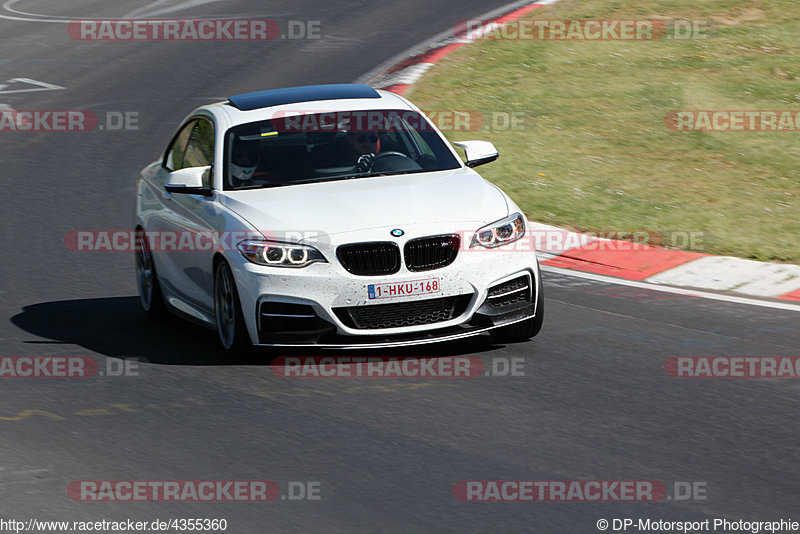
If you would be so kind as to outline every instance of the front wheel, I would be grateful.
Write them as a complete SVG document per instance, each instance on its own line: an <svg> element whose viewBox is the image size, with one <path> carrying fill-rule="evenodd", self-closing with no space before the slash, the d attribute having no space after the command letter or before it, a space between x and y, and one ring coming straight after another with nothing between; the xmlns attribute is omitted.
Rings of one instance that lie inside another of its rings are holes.
<svg viewBox="0 0 800 534"><path fill-rule="evenodd" d="M236 357L243 356L249 351L251 344L245 323L232 272L228 264L223 260L218 263L215 270L214 287L215 320L218 337L223 349L228 355Z"/></svg>
<svg viewBox="0 0 800 534"><path fill-rule="evenodd" d="M536 313L534 317L506 326L492 330L491 334L496 342L501 343L513 343L526 341L535 336L540 332L543 323L544 309L543 287L540 274L537 286L537 292Z"/></svg>
<svg viewBox="0 0 800 534"><path fill-rule="evenodd" d="M153 319L160 319L165 315L166 309L156 272L153 257L148 244L144 231L139 228L136 232L136 242L135 259L137 286L140 303L148 318Z"/></svg>

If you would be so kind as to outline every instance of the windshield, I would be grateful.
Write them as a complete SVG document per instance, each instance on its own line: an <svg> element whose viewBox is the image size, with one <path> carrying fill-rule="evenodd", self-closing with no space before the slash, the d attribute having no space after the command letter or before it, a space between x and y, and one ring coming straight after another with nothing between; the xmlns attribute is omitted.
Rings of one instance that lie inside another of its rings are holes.
<svg viewBox="0 0 800 534"><path fill-rule="evenodd" d="M273 117L273 119L240 125L228 130L225 140L224 190L235 190L282 186L313 182L454 169L461 166L440 136L420 112L405 110L378 110L368 111L307 113Z"/></svg>

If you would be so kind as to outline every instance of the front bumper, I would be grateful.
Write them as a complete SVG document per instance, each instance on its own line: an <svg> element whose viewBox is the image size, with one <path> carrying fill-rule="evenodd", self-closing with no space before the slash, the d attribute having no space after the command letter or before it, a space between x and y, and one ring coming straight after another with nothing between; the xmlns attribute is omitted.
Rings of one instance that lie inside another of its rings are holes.
<svg viewBox="0 0 800 534"><path fill-rule="evenodd" d="M234 254L228 258L234 272L245 321L253 344L264 347L325 347L376 348L414 345L459 339L484 333L492 329L535 317L540 274L534 251L517 250L512 244L498 249L461 249L456 260L446 267L422 272L410 272L403 267L395 274L377 277L352 275L340 265L331 250L322 251L331 263L317 263L298 269L257 266ZM435 294L393 297L376 301L368 298L368 285L396 282L411 282L432 278L439 280L440 291ZM376 327L381 321L365 327L350 315L350 310L389 317L385 324L403 324L395 327ZM521 278L527 280L527 292L518 290L518 285L508 283ZM405 310L417 319L396 322ZM453 303L452 307L436 308L436 299ZM489 292L504 293L500 297Z"/></svg>
<svg viewBox="0 0 800 534"><path fill-rule="evenodd" d="M484 334L500 325L484 327L467 325L463 325L449 329L428 331L425 335L416 335L408 337L402 336L390 336L378 339L349 336L332 336L316 342L301 341L289 343L274 342L270 343L257 343L253 346L267 348L324 348L347 349L377 349L399 347L404 347L458 340ZM534 316L532 314L502 324L508 325L523 321Z"/></svg>

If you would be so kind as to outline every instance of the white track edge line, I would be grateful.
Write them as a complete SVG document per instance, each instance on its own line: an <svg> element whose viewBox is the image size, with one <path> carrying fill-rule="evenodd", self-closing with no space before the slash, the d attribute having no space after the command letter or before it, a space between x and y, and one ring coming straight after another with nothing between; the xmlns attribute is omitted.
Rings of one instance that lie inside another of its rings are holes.
<svg viewBox="0 0 800 534"><path fill-rule="evenodd" d="M630 280L592 273L560 268L546 265L542 265L539 270L602 282L676 294L750 305L800 312L800 305L795 304L762 300L743 296L726 295L672 286L667 286L640 281Z"/></svg>

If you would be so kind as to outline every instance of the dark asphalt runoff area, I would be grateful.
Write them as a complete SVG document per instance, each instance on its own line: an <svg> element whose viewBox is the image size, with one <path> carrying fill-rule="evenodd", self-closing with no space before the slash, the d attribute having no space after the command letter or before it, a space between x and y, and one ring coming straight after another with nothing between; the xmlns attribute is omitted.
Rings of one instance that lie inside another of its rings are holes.
<svg viewBox="0 0 800 534"><path fill-rule="evenodd" d="M0 274L0 356L86 356L96 359L106 374L128 361L135 373L82 379L0 378L0 520L147 521L189 518L226 519L230 533L299 532L488 532L595 533L601 519L692 521L719 518L754 521L800 520L799 381L791 379L674 379L664 371L667 358L679 356L800 356L799 312L630 287L545 271L546 317L542 333L531 342L502 347L482 338L409 350L371 351L366 356L478 357L487 368L521 360L519 375L469 378L289 379L277 376L265 359L231 363L220 356L213 333L175 319L153 324L144 317L137 300L131 252L73 252L64 245L64 235L73 230L130 230L137 172L158 156L181 119L199 105L242 92L303 84L350 82L414 44L503 4L484 0L315 2L305 1L162 1L152 2L23 0L0 5L0 22L0 105L17 110L93 110L98 114L136 112L138 131L0 132L2 247ZM72 40L62 19L129 17L239 17L318 21L322 39L257 42L96 42ZM89 480L272 480L286 493L291 482L305 482L320 491L317 500L258 502L77 502L67 494L71 482ZM461 502L452 491L459 480L660 481L669 495L659 502ZM687 500L675 492L688 484L699 490Z"/></svg>

